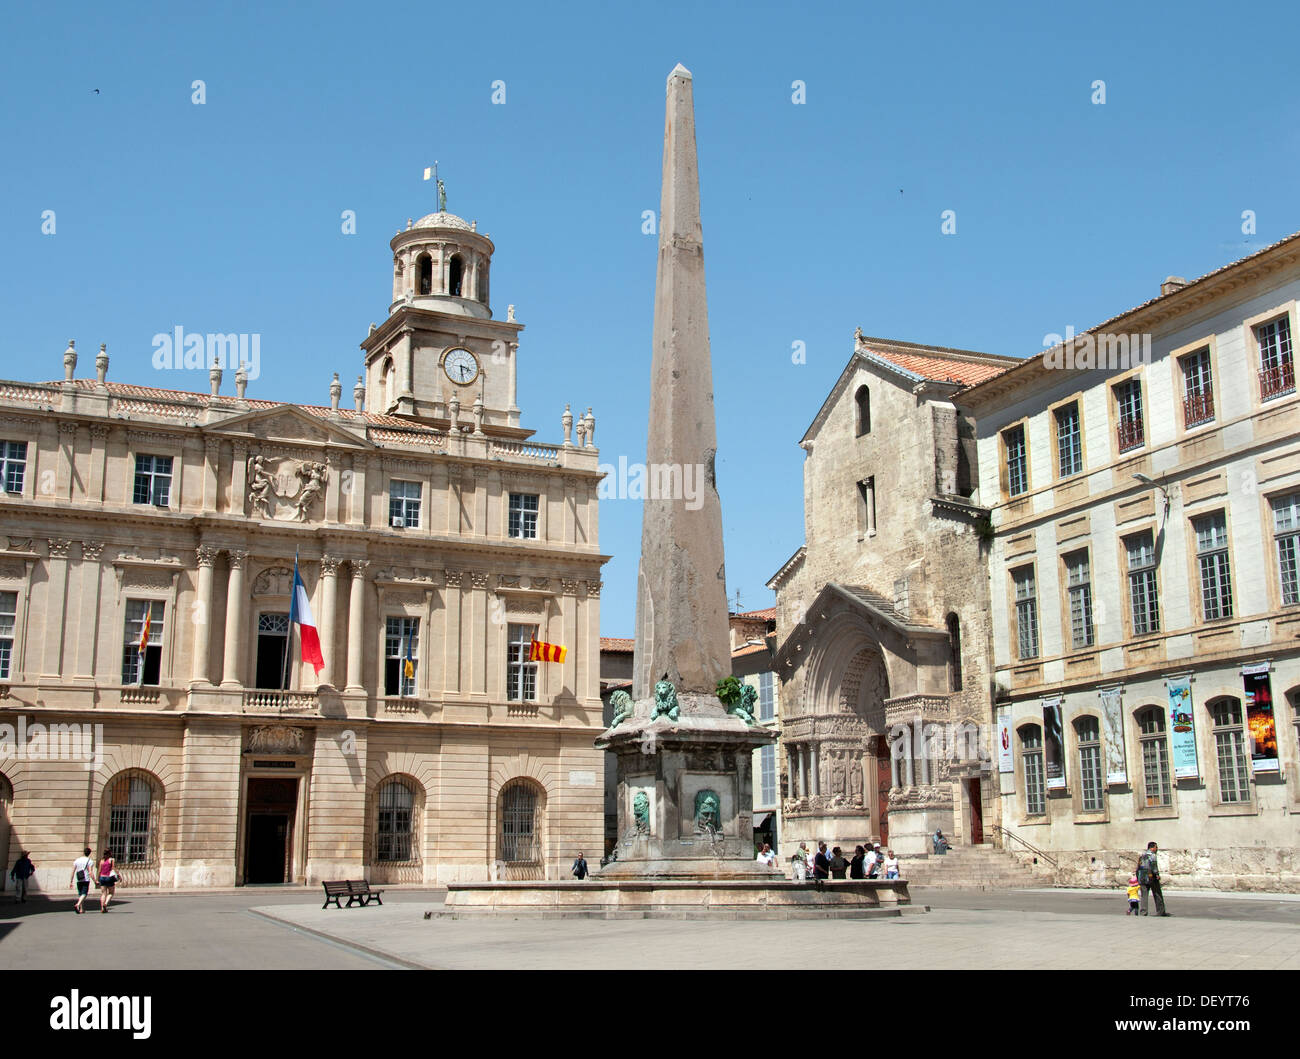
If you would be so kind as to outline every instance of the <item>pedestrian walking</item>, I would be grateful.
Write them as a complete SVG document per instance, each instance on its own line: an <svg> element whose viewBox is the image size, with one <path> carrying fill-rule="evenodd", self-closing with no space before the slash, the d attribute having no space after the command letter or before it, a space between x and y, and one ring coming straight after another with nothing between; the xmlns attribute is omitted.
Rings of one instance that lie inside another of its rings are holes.
<svg viewBox="0 0 1300 1059"><path fill-rule="evenodd" d="M900 875L899 861L892 849L889 849L883 861L884 870L886 879L898 879Z"/></svg>
<svg viewBox="0 0 1300 1059"><path fill-rule="evenodd" d="M1130 877L1128 883L1127 892L1128 906L1126 911L1126 915L1138 915L1139 911L1139 903L1140 887L1137 876L1135 875Z"/></svg>
<svg viewBox="0 0 1300 1059"><path fill-rule="evenodd" d="M1163 917L1171 915L1166 910L1161 889L1157 843L1153 841L1148 843L1147 850L1139 859L1136 874L1141 890L1141 916L1148 916L1148 894L1154 894L1157 915Z"/></svg>
<svg viewBox="0 0 1300 1059"><path fill-rule="evenodd" d="M23 850L9 874L15 884L16 902L25 902L29 879L34 874L35 866L31 860L28 851Z"/></svg>
<svg viewBox="0 0 1300 1059"><path fill-rule="evenodd" d="M571 872L579 881L584 880L589 873L587 862L585 861L584 852L580 851L572 867Z"/></svg>
<svg viewBox="0 0 1300 1059"><path fill-rule="evenodd" d="M776 868L776 855L768 843L763 843L756 857L756 861L771 869Z"/></svg>
<svg viewBox="0 0 1300 1059"><path fill-rule="evenodd" d="M70 884L76 886L78 897L73 910L78 914L84 913L83 904L89 892L92 874L96 868L91 853L91 848L87 846L83 852L83 856L76 858L74 862Z"/></svg>
<svg viewBox="0 0 1300 1059"><path fill-rule="evenodd" d="M864 864L866 853L864 846L858 845L855 849L855 856L850 860L849 871L849 878L854 879L864 879L866 875L864 868Z"/></svg>
<svg viewBox="0 0 1300 1059"><path fill-rule="evenodd" d="M809 852L805 842L801 842L791 857L793 880L799 882L807 881L809 870Z"/></svg>
<svg viewBox="0 0 1300 1059"><path fill-rule="evenodd" d="M105 849L99 865L99 877L101 912L106 913L115 893L115 886L118 880L115 870L115 862L110 850Z"/></svg>

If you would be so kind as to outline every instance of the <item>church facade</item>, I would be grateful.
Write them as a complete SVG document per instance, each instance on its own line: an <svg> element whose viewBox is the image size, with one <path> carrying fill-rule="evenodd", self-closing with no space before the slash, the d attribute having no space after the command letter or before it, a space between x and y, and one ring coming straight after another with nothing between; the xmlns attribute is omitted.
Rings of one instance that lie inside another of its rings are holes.
<svg viewBox="0 0 1300 1059"><path fill-rule="evenodd" d="M775 671L780 682L783 808L780 854L788 858L800 841L847 845L872 840L910 856L928 851L927 835L937 827L982 843L984 828L996 822L997 796L979 740L988 718L986 655L990 633L979 528L974 425L952 402L964 385L1000 374L1016 362L1008 357L863 337L859 331L850 359L803 438L805 542L767 584L777 593Z"/></svg>
<svg viewBox="0 0 1300 1059"><path fill-rule="evenodd" d="M9 862L24 848L38 865L36 887L63 893L71 862L85 845L114 851L124 884L180 888L364 877L386 883L558 877L577 853L601 847L599 640L598 456L592 412L561 415L562 443L538 444L521 424L516 389L520 323L494 319L488 300L492 241L459 217L442 211L413 222L393 239L393 299L387 319L362 342L364 369L345 408L337 372L325 407L248 398L247 373L212 367L207 394L109 382L105 349L86 378L70 342L61 382L0 382L0 851ZM302 663L290 617L296 563L319 635L323 666ZM568 647L563 663L529 661L533 639Z"/></svg>

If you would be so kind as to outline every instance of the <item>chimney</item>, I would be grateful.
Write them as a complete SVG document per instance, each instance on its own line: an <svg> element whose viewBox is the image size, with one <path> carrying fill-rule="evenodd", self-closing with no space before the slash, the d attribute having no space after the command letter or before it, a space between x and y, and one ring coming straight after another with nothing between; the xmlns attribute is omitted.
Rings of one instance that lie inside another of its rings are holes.
<svg viewBox="0 0 1300 1059"><path fill-rule="evenodd" d="M1161 296L1171 294L1182 289L1188 285L1187 281L1184 277L1168 276L1161 286Z"/></svg>

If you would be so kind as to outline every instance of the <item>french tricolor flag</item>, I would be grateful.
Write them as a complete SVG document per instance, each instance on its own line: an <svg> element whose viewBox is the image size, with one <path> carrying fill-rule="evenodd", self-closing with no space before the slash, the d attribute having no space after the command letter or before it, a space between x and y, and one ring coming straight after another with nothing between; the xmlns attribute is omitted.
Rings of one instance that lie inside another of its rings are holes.
<svg viewBox="0 0 1300 1059"><path fill-rule="evenodd" d="M291 625L295 624L299 626L301 661L311 663L318 674L325 667L319 637L306 590L298 569L297 555L295 555L294 577L289 620Z"/></svg>

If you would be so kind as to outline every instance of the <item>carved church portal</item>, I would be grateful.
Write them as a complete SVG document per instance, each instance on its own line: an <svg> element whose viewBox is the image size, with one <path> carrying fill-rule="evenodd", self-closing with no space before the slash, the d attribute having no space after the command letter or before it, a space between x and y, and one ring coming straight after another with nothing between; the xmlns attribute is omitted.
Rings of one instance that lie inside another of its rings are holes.
<svg viewBox="0 0 1300 1059"><path fill-rule="evenodd" d="M250 884L273 884L291 881L293 824L297 808L298 778L253 777L248 780L246 801L245 858L244 882Z"/></svg>

